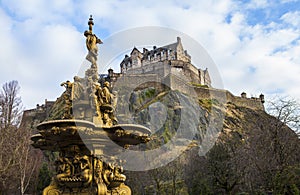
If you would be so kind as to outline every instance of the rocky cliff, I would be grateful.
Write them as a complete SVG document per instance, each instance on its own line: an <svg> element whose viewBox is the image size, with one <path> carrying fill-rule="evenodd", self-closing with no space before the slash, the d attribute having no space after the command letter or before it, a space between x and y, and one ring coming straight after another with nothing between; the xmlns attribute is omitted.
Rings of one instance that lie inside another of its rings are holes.
<svg viewBox="0 0 300 195"><path fill-rule="evenodd" d="M159 161L162 166L158 166L151 170L128 173L129 183L136 190L135 194L151 194L155 193L166 194L235 194L239 193L252 194L298 194L300 187L300 141L296 133L284 124L260 109L252 109L246 106L237 105L231 102L223 102L217 99L204 99L190 98L188 94L183 94L177 91L156 92L152 87L147 89L135 91L129 98L128 113L122 113L133 121L147 126L153 130L153 141L147 145L147 151L163 147L166 152L152 159L157 165ZM169 160L174 153L178 154L175 159Z"/></svg>

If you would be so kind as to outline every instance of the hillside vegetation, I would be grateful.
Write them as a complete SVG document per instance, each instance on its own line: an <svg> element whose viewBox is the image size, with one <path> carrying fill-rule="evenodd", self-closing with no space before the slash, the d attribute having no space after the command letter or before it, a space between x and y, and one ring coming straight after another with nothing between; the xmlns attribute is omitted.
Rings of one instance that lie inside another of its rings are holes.
<svg viewBox="0 0 300 195"><path fill-rule="evenodd" d="M146 125L151 129L157 129L152 135L154 139L145 147L149 150L156 148L163 147L170 142L174 142L174 137L182 130L188 133L184 138L191 139L187 148L180 140L173 144L174 150L183 151L176 147L186 148L176 159L163 166L151 170L126 172L128 185L132 187L135 194L264 194L299 194L300 184L300 141L295 132L274 117L261 110L255 110L244 107L240 107L230 102L223 104L214 99L192 99L187 96L176 91L170 91L161 93L144 89L131 94L128 114L122 116L130 116L134 122ZM167 151L166 154L155 159L157 161L165 162L169 155ZM202 148L209 147L213 147L208 151ZM214 143L206 143L209 138ZM217 139L212 138L217 135Z"/></svg>

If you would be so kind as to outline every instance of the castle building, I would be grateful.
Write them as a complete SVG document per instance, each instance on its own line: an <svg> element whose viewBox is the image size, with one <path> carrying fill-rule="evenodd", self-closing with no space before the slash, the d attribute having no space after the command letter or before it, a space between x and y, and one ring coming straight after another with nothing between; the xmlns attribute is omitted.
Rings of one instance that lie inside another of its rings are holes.
<svg viewBox="0 0 300 195"><path fill-rule="evenodd" d="M179 80L184 78L186 83L201 85L211 87L211 81L207 67L205 70L199 69L191 63L191 57L186 50L184 50L180 37L177 37L177 41L174 43L160 47L153 46L152 50L145 49L144 47L142 52L135 47L131 50L130 56L126 54L120 65L121 75L143 75L156 74L158 77L158 82L165 80L171 76L173 78L177 76ZM173 88L172 84L173 82L169 79L170 88L176 89L176 87Z"/></svg>

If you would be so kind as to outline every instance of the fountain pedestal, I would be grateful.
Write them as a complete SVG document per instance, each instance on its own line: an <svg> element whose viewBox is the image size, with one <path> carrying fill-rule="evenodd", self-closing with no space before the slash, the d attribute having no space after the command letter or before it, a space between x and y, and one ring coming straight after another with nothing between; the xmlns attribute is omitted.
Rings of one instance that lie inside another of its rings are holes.
<svg viewBox="0 0 300 195"><path fill-rule="evenodd" d="M59 158L55 161L56 171L56 175L53 177L50 185L44 189L43 195L58 194L96 194L100 195L115 194L131 194L130 188L124 184L126 176L122 174L123 169L112 155L113 151L110 151L110 148L117 148L111 144L116 143L124 148L127 145L134 145L148 141L149 129L138 125L118 125L104 128L95 126L92 122L82 120L68 119L62 120L53 120L41 123L37 127L40 133L36 135L32 136L33 146L42 150L55 151L59 152Z"/></svg>

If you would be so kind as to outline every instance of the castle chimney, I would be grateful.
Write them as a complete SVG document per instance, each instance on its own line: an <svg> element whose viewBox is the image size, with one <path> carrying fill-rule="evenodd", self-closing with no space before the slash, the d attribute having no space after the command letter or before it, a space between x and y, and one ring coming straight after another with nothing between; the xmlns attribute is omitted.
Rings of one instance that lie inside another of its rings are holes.
<svg viewBox="0 0 300 195"><path fill-rule="evenodd" d="M109 69L108 70L108 74L110 78L113 77L113 69L111 68Z"/></svg>
<svg viewBox="0 0 300 195"><path fill-rule="evenodd" d="M143 48L143 53L145 54L148 50L145 48Z"/></svg>
<svg viewBox="0 0 300 195"><path fill-rule="evenodd" d="M177 37L177 43L181 43L181 38L179 37Z"/></svg>
<svg viewBox="0 0 300 195"><path fill-rule="evenodd" d="M244 92L242 92L241 95L242 98L247 98L247 94Z"/></svg>
<svg viewBox="0 0 300 195"><path fill-rule="evenodd" d="M259 97L262 103L265 103L264 97L263 93L262 95L261 93Z"/></svg>

